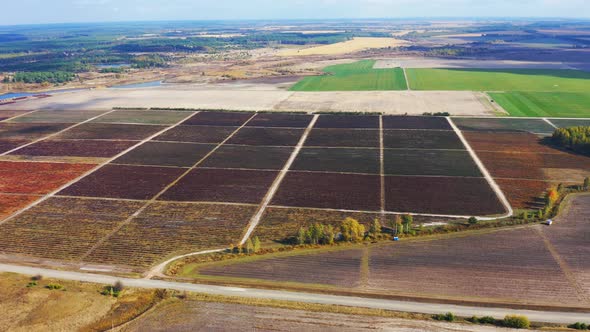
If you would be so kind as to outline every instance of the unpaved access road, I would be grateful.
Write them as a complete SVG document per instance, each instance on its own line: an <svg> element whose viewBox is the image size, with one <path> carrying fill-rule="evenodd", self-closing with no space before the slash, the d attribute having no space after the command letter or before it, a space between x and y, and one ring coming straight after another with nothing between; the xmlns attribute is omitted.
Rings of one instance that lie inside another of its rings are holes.
<svg viewBox="0 0 590 332"><path fill-rule="evenodd" d="M526 315L532 321L552 323L569 324L580 321L587 321L590 317L590 313L559 312L509 309L505 308L465 306L446 304L439 304L405 301L319 294L273 290L267 290L184 283L168 281L124 278L105 275L56 270L5 264L0 264L0 272L18 273L28 275L41 275L45 277L66 280L70 280L103 284L113 284L118 280L128 287L154 289L167 289L225 296L234 296L321 304L371 308L405 312L411 312L427 314L432 314L450 312L463 317L480 316L492 316L499 319L508 314Z"/></svg>

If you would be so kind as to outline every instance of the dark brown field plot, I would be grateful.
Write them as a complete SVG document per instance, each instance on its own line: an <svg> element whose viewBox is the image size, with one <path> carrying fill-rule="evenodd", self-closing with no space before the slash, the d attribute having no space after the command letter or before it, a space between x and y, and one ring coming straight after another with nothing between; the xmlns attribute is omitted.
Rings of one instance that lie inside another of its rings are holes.
<svg viewBox="0 0 590 332"><path fill-rule="evenodd" d="M95 165L85 164L52 163L40 162L3 162L0 162L0 192L5 193L38 194L46 194L75 179L95 167Z"/></svg>
<svg viewBox="0 0 590 332"><path fill-rule="evenodd" d="M168 201L216 202L249 203L256 204L260 203L278 174L278 171L240 170L212 169L195 169L186 176L174 186L162 195L161 200Z"/></svg>
<svg viewBox="0 0 590 332"><path fill-rule="evenodd" d="M542 119L496 118L453 118L452 120L461 131L481 131L504 132L527 132L541 134L550 134L554 132L554 128Z"/></svg>
<svg viewBox="0 0 590 332"><path fill-rule="evenodd" d="M293 152L293 148L283 147L246 146L228 145L222 145L202 163L199 167L222 168L276 170L281 170Z"/></svg>
<svg viewBox="0 0 590 332"><path fill-rule="evenodd" d="M291 168L292 170L307 171L342 172L353 173L380 174L380 157L378 149L357 149L335 148L303 148L298 155Z"/></svg>
<svg viewBox="0 0 590 332"><path fill-rule="evenodd" d="M313 116L309 115L296 114L280 113L258 113L255 117L246 124L246 126L265 127L281 127L288 128L286 127L297 128L306 128L312 120Z"/></svg>
<svg viewBox="0 0 590 332"><path fill-rule="evenodd" d="M148 165L157 166L191 167L209 153L216 146L209 144L181 143L160 142L146 142L112 162L118 164Z"/></svg>
<svg viewBox="0 0 590 332"><path fill-rule="evenodd" d="M549 119L553 124L561 128L571 127L582 126L590 126L590 120L586 119Z"/></svg>
<svg viewBox="0 0 590 332"><path fill-rule="evenodd" d="M348 217L354 218L367 227L372 223L375 218L379 218L379 213L344 212L335 210L321 210L298 208L284 208L268 207L258 225L255 229L254 235L259 236L262 241L286 241L296 236L300 227L308 227L314 223L320 223L326 225L331 225L336 228L340 226L342 221ZM418 217L415 217L416 224Z"/></svg>
<svg viewBox="0 0 590 332"><path fill-rule="evenodd" d="M428 117L406 116L383 116L383 129L430 129L449 130L453 130L446 118L442 117Z"/></svg>
<svg viewBox="0 0 590 332"><path fill-rule="evenodd" d="M454 131L439 131L417 130L384 130L383 132L384 148L391 148L418 149L464 149L464 146Z"/></svg>
<svg viewBox="0 0 590 332"><path fill-rule="evenodd" d="M59 195L70 196L95 197L133 199L141 200L150 199L181 175L186 170L181 168L162 167L140 166L106 165L98 170L65 189L60 192Z"/></svg>
<svg viewBox="0 0 590 332"><path fill-rule="evenodd" d="M13 152L12 155L41 156L61 156L84 157L89 157L110 158L124 151L137 143L133 141L111 141L89 140L46 140L28 146Z"/></svg>
<svg viewBox="0 0 590 332"><path fill-rule="evenodd" d="M514 178L544 180L563 181L573 181L582 182L585 176L590 176L590 158L584 156L562 152L558 154L515 153L491 152L477 152L477 154L486 167L495 178Z"/></svg>
<svg viewBox="0 0 590 332"><path fill-rule="evenodd" d="M315 125L315 128L348 128L379 129L379 116L371 116L349 115L320 115Z"/></svg>
<svg viewBox="0 0 590 332"><path fill-rule="evenodd" d="M484 178L444 177L419 177L385 176L385 202L387 211L398 212L459 215L473 215L477 216L502 214L505 210L494 192Z"/></svg>
<svg viewBox="0 0 590 332"><path fill-rule="evenodd" d="M168 130L155 138L153 140L162 141L185 142L202 143L221 143L235 131L238 127L226 127L204 126L178 126Z"/></svg>
<svg viewBox="0 0 590 332"><path fill-rule="evenodd" d="M262 259L252 262L206 267L199 270L200 274L207 275L240 278L248 278L272 281L330 285L344 287L358 287L360 283L360 278L362 250L357 249L324 253ZM322 273L321 270L330 270L332 273Z"/></svg>
<svg viewBox="0 0 590 332"><path fill-rule="evenodd" d="M545 203L544 194L548 189L559 184L545 181L537 180L513 179L495 179L496 183L498 184L513 208L522 209L542 209Z"/></svg>
<svg viewBox="0 0 590 332"><path fill-rule="evenodd" d="M0 153L4 153L11 150L23 145L24 145L30 142L30 140L22 140L0 139Z"/></svg>
<svg viewBox="0 0 590 332"><path fill-rule="evenodd" d="M189 116L192 113L183 111L155 111L133 110L118 110L100 117L91 122L106 123L126 123L149 124L171 125L176 123Z"/></svg>
<svg viewBox="0 0 590 332"><path fill-rule="evenodd" d="M181 124L186 125L190 125L213 126L236 126L238 127L242 125L249 119L254 115L254 113L222 112L201 112L196 114Z"/></svg>
<svg viewBox="0 0 590 332"><path fill-rule="evenodd" d="M330 147L350 147L373 148L380 148L379 137L379 130L361 130L339 129L313 129L310 133L305 143L305 146Z"/></svg>
<svg viewBox="0 0 590 332"><path fill-rule="evenodd" d="M18 139L33 140L42 138L49 135L54 134L72 125L71 124L55 123L47 123L43 124L39 123L10 123L4 122L0 124L0 139Z"/></svg>
<svg viewBox="0 0 590 332"><path fill-rule="evenodd" d="M27 206L40 198L42 196L30 195L16 195L4 194L0 193L0 221L21 209Z"/></svg>
<svg viewBox="0 0 590 332"><path fill-rule="evenodd" d="M50 258L62 260L73 260L81 258L90 248L140 208L142 202L134 202L106 200L63 198L53 197L12 219L0 226L0 252L27 255L43 258ZM109 264L113 261L105 261L101 263Z"/></svg>
<svg viewBox="0 0 590 332"><path fill-rule="evenodd" d="M103 139L126 140L142 140L160 131L164 130L167 126L147 125L110 124L92 123L86 123L64 132L57 137L60 139Z"/></svg>
<svg viewBox="0 0 590 332"><path fill-rule="evenodd" d="M590 259L590 246L588 245L590 237L590 199L590 195L586 194L587 195L572 197L569 207L561 215L557 217L554 224L550 228L539 228L554 246L561 260L567 264L574 274L576 281L586 298L590 298Z"/></svg>
<svg viewBox="0 0 590 332"><path fill-rule="evenodd" d="M90 119L106 112L104 111L76 110L48 110L46 111L39 111L32 113L10 120L10 122L27 123L78 123Z"/></svg>
<svg viewBox="0 0 590 332"><path fill-rule="evenodd" d="M290 171L284 179L272 202L273 205L282 206L339 209L355 210L378 211L380 208L380 177L376 175L342 174L334 173L313 173Z"/></svg>
<svg viewBox="0 0 590 332"><path fill-rule="evenodd" d="M304 131L303 129L264 128L255 128L243 127L226 142L229 144L249 145L268 146L296 146L298 143Z"/></svg>
<svg viewBox="0 0 590 332"><path fill-rule="evenodd" d="M500 231L489 234L422 242L406 243L370 249L368 287L381 293L386 291L412 295L458 299L546 305L586 306L575 289L545 246L543 241L534 230L530 229Z"/></svg>
<svg viewBox="0 0 590 332"><path fill-rule="evenodd" d="M178 203L166 203L158 202L151 205L130 223L122 228L107 241L96 249L86 260L97 263L116 262L136 267L148 267L174 254L180 254L202 250L228 247L232 243L238 243L249 220L256 210L256 206L247 206L212 204Z"/></svg>
<svg viewBox="0 0 590 332"><path fill-rule="evenodd" d="M32 112L29 110L0 110L0 118L4 119L4 120L19 116L23 115L24 114Z"/></svg>
<svg viewBox="0 0 590 332"><path fill-rule="evenodd" d="M478 177L482 176L477 166L467 151L457 150L426 150L384 149L384 170L386 175L434 175L455 176Z"/></svg>
<svg viewBox="0 0 590 332"><path fill-rule="evenodd" d="M553 153L558 153L561 151L544 144L539 136L529 133L524 132L508 133L482 132L464 132L463 134L473 149L477 151L511 152Z"/></svg>

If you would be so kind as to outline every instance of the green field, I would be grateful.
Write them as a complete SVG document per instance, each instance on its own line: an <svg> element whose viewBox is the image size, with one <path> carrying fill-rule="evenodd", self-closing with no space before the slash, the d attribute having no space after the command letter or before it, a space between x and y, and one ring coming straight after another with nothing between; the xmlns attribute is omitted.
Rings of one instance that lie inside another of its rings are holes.
<svg viewBox="0 0 590 332"><path fill-rule="evenodd" d="M406 69L407 76L412 90L444 90L487 91L524 91L547 92L590 92L590 72L571 70L548 70L526 69L426 69L419 69Z"/></svg>
<svg viewBox="0 0 590 332"><path fill-rule="evenodd" d="M590 118L590 91L587 93L572 93L560 92L556 93L540 92L516 92L494 93L489 93L490 97L513 116L530 117L559 117L582 118Z"/></svg>
<svg viewBox="0 0 590 332"><path fill-rule="evenodd" d="M291 91L366 91L389 90L406 90L407 86L402 68L388 69L372 69L376 61L370 60L363 60L356 63L330 66L323 69L327 75L307 77L300 81L291 88Z"/></svg>

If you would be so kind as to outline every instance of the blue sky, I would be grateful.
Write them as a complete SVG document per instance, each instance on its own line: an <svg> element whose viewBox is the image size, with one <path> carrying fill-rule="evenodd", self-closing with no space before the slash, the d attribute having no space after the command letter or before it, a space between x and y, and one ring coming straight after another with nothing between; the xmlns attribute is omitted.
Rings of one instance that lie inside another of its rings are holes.
<svg viewBox="0 0 590 332"><path fill-rule="evenodd" d="M333 18L389 18L412 17L565 17L590 18L590 0L2 0L0 25L40 23L115 21L152 20L198 20L221 19L310 19Z"/></svg>

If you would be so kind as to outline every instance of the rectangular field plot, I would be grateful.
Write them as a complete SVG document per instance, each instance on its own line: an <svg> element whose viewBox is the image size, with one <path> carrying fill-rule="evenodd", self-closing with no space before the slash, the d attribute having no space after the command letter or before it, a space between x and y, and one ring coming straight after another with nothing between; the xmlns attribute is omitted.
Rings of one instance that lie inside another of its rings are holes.
<svg viewBox="0 0 590 332"><path fill-rule="evenodd" d="M93 141L79 140L45 140L14 151L11 155L34 156L60 156L83 157L87 157L110 158L124 151L137 143L130 141L103 141L97 140Z"/></svg>
<svg viewBox="0 0 590 332"><path fill-rule="evenodd" d="M586 176L590 176L590 158L579 155L565 153L545 154L523 153L485 152L477 152L478 156L493 176L497 178L511 178L526 179L547 180L567 182L575 181L581 183Z"/></svg>
<svg viewBox="0 0 590 332"><path fill-rule="evenodd" d="M351 147L374 148L380 148L379 137L379 130L361 130L339 129L313 129L310 133L305 143L305 146L330 147Z"/></svg>
<svg viewBox="0 0 590 332"><path fill-rule="evenodd" d="M19 195L11 194L4 194L0 193L0 221L21 209L41 198L41 196L35 195L25 195L17 194Z"/></svg>
<svg viewBox="0 0 590 332"><path fill-rule="evenodd" d="M477 166L467 151L453 150L420 150L384 149L384 172L388 175L436 175L453 176L480 177L482 175Z"/></svg>
<svg viewBox="0 0 590 332"><path fill-rule="evenodd" d="M505 118L453 118L452 120L461 131L482 131L505 132L528 132L538 134L551 134L554 132L554 128L549 124L541 119L527 119Z"/></svg>
<svg viewBox="0 0 590 332"><path fill-rule="evenodd" d="M234 126L238 127L242 125L249 119L254 115L254 113L230 112L199 112L189 119L182 123L182 125L189 125L212 126Z"/></svg>
<svg viewBox="0 0 590 332"><path fill-rule="evenodd" d="M271 205L280 206L320 208L356 210L376 211L380 210L380 177L376 175L342 174L334 173L313 173L290 171L284 179L273 200Z"/></svg>
<svg viewBox="0 0 590 332"><path fill-rule="evenodd" d="M207 144L183 143L159 142L147 142L113 161L114 164L125 164L140 165L163 166L190 167L200 160L215 147L215 145Z"/></svg>
<svg viewBox="0 0 590 332"><path fill-rule="evenodd" d="M246 124L246 126L263 127L303 128L307 127L311 121L313 117L312 115L295 114L283 113L258 113L255 117Z"/></svg>
<svg viewBox="0 0 590 332"><path fill-rule="evenodd" d="M584 306L583 301L546 248L542 239L532 229L501 231L490 234L451 238L434 241L407 243L370 249L368 287L380 291L441 298L535 304L577 306Z"/></svg>
<svg viewBox="0 0 590 332"><path fill-rule="evenodd" d="M79 181L60 192L59 195L68 196L97 197L130 199L143 200L150 199L181 175L186 170L181 168L137 166L106 165L95 172L85 177Z"/></svg>
<svg viewBox="0 0 590 332"><path fill-rule="evenodd" d="M463 132L464 136L475 151L503 152L530 153L560 153L560 151L545 144L539 136L525 132L504 133L490 132Z"/></svg>
<svg viewBox="0 0 590 332"><path fill-rule="evenodd" d="M124 123L147 124L152 124L171 125L176 123L189 116L192 113L181 111L150 111L136 110L138 111L130 110L118 110L100 117L91 122L104 123Z"/></svg>
<svg viewBox="0 0 590 332"><path fill-rule="evenodd" d="M168 130L155 138L153 140L162 141L182 142L205 143L221 143L235 131L239 127L227 127L205 126L187 126L181 125Z"/></svg>
<svg viewBox="0 0 590 332"><path fill-rule="evenodd" d="M86 123L68 130L57 136L58 139L93 139L132 140L142 140L166 128L165 126L147 125L108 124L92 123Z"/></svg>
<svg viewBox="0 0 590 332"><path fill-rule="evenodd" d="M30 142L30 140L26 140L20 139L21 140L5 139L0 139L0 154L3 153L7 152L14 149L18 147L26 144Z"/></svg>
<svg viewBox="0 0 590 332"><path fill-rule="evenodd" d="M77 110L47 110L45 111L39 111L10 120L10 122L21 123L77 123L82 122L107 112L103 111Z"/></svg>
<svg viewBox="0 0 590 332"><path fill-rule="evenodd" d="M441 69L420 68L416 69L406 69L407 76L412 90L437 90L446 91L453 90L476 91L533 91L556 92L588 92L588 85L590 81L590 73L584 71L572 70L540 69Z"/></svg>
<svg viewBox="0 0 590 332"><path fill-rule="evenodd" d="M27 110L0 110L0 118L2 118L4 120L10 119L14 117L17 117L23 115L27 113L31 113L33 111Z"/></svg>
<svg viewBox="0 0 590 332"><path fill-rule="evenodd" d="M331 285L345 287L358 287L360 283L361 262L363 251L356 249L317 254L270 258L257 260L254 262L232 264L224 266L215 266L202 268L199 272L204 275L221 276L225 277L258 279L271 281ZM328 269L333 273L310 273L310 271L320 271Z"/></svg>
<svg viewBox="0 0 590 332"><path fill-rule="evenodd" d="M24 139L33 140L42 138L49 135L54 134L72 125L71 124L55 123L8 123L4 122L0 124L0 139Z"/></svg>
<svg viewBox="0 0 590 332"><path fill-rule="evenodd" d="M166 203L158 202L151 205L130 223L123 227L107 241L90 254L86 261L101 263L114 262L137 267L149 267L174 254L182 254L201 250L223 248L233 243L238 243L249 220L256 210L256 206L246 206L215 204L178 203Z"/></svg>
<svg viewBox="0 0 590 332"><path fill-rule="evenodd" d="M571 127L582 126L590 126L590 120L582 119L549 119L553 124L561 128ZM585 116L590 117L590 105L588 108L588 112Z"/></svg>
<svg viewBox="0 0 590 332"><path fill-rule="evenodd" d="M590 103L590 95L587 91L583 93L555 92L505 92L489 93L490 96L512 116L535 117L590 117L590 110L588 106Z"/></svg>
<svg viewBox="0 0 590 332"><path fill-rule="evenodd" d="M298 143L304 131L303 129L293 129L271 128L255 128L243 127L226 142L229 144L247 145L270 146L296 146Z"/></svg>
<svg viewBox="0 0 590 332"><path fill-rule="evenodd" d="M348 173L355 173L376 174L380 174L380 158L378 149L356 149L334 148L303 148L299 153L291 168L293 170L306 171L341 172Z"/></svg>
<svg viewBox="0 0 590 332"><path fill-rule="evenodd" d="M557 186L558 183L539 180L513 179L495 179L496 183L498 184L513 208L522 209L542 209L546 202L544 194L549 188Z"/></svg>
<svg viewBox="0 0 590 332"><path fill-rule="evenodd" d="M95 165L83 164L52 163L38 162L8 162L0 161L0 192L5 193L38 194L46 194L75 179L95 167Z"/></svg>
<svg viewBox="0 0 590 332"><path fill-rule="evenodd" d="M385 176L385 205L387 211L398 212L419 213L453 215L469 215L480 216L501 214L506 211L485 179L481 178L435 177L419 177Z"/></svg>
<svg viewBox="0 0 590 332"><path fill-rule="evenodd" d="M241 146L232 145L222 145L198 167L221 168L250 169L273 170L281 170L292 153L294 149L286 147Z"/></svg>
<svg viewBox="0 0 590 332"><path fill-rule="evenodd" d="M362 129L379 129L379 116L348 115L320 115L314 127L327 129L328 128L335 128Z"/></svg>
<svg viewBox="0 0 590 332"><path fill-rule="evenodd" d="M447 130L453 130L445 117L428 117L406 116L383 116L383 129L424 129Z"/></svg>
<svg viewBox="0 0 590 332"><path fill-rule="evenodd" d="M0 226L0 251L7 253L29 255L37 257L70 260L79 259L100 240L141 207L142 202L128 202L108 200L58 198L54 197L38 205ZM107 264L112 262L103 261Z"/></svg>
<svg viewBox="0 0 590 332"><path fill-rule="evenodd" d="M418 149L456 149L463 150L464 146L454 131L438 131L416 130L383 130L384 148L391 148Z"/></svg>
<svg viewBox="0 0 590 332"><path fill-rule="evenodd" d="M278 174L278 171L240 170L212 169L195 169L162 195L160 200L185 202L189 201L196 202L216 202L249 203L256 204L260 203Z"/></svg>

